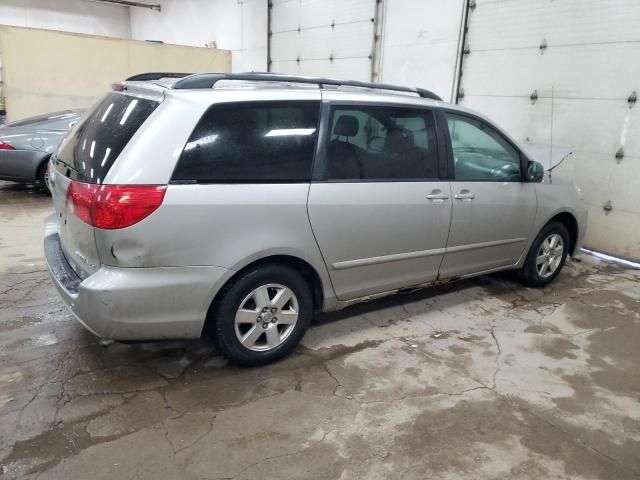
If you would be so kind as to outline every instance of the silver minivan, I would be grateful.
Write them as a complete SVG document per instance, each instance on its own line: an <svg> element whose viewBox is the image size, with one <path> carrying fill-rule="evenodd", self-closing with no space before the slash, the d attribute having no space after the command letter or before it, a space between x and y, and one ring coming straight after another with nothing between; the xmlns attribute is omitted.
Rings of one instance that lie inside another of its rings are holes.
<svg viewBox="0 0 640 480"><path fill-rule="evenodd" d="M138 75L118 84L75 125L50 161L49 178L55 212L46 220L45 251L52 278L65 303L84 326L100 337L125 341L212 337L224 355L239 365L262 365L286 355L299 343L314 314L404 290L502 270L515 270L526 285L540 288L558 276L568 254L578 253L586 224L586 209L574 184L550 179L540 164L529 159L507 135L482 115L442 101L430 91L397 86L267 74L151 74Z"/></svg>

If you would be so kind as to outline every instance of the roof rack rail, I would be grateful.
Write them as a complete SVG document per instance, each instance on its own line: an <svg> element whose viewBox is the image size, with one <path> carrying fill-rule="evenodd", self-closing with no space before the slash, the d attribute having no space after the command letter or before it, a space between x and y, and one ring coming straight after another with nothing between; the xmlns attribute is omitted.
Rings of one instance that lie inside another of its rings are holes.
<svg viewBox="0 0 640 480"><path fill-rule="evenodd" d="M126 81L150 81L159 80L163 78L181 78L193 75L192 73L163 72L148 72L134 75L126 79Z"/></svg>
<svg viewBox="0 0 640 480"><path fill-rule="evenodd" d="M190 89L213 88L218 81L225 80L256 81L271 81L310 84L316 84L321 88L328 86L349 86L365 88L414 93L424 98L442 101L441 97L431 91L424 89L385 84L356 81L346 81L333 79L297 76L269 73L201 73L188 75L184 74L152 73L136 75L127 80L147 80L146 76L151 76L150 80L156 80L155 75L163 75L158 78L173 76L182 78L173 84L173 89Z"/></svg>

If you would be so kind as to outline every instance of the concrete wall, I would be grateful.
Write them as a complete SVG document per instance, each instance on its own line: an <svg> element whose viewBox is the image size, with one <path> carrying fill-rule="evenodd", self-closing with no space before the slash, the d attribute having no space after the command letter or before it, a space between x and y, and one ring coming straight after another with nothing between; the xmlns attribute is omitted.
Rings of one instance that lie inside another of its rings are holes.
<svg viewBox="0 0 640 480"><path fill-rule="evenodd" d="M231 50L233 71L267 71L267 0L156 0L162 7L161 12L138 8L131 8L131 38L138 40L160 40L166 43L204 47L215 44L217 48Z"/></svg>
<svg viewBox="0 0 640 480"><path fill-rule="evenodd" d="M71 108L86 108L109 90L113 81L123 79L135 73L150 71L192 71L205 70L225 72L230 70L230 52L222 50L169 45L160 45L143 42L15 27L0 27L0 52L8 121L14 120L41 113Z"/></svg>
<svg viewBox="0 0 640 480"><path fill-rule="evenodd" d="M130 38L130 28L129 7L99 3L83 0L1 0L0 5L0 24L7 25L45 29L123 38Z"/></svg>

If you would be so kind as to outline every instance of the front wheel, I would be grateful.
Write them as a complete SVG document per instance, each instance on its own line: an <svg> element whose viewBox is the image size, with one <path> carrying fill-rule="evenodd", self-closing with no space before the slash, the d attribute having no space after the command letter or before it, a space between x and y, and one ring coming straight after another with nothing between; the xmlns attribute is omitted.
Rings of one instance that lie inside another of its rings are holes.
<svg viewBox="0 0 640 480"><path fill-rule="evenodd" d="M525 285L532 287L542 287L553 281L559 274L566 260L569 247L569 234L565 226L558 222L553 222L548 224L541 230L531 246L523 267L519 273L519 277Z"/></svg>
<svg viewBox="0 0 640 480"><path fill-rule="evenodd" d="M215 310L215 339L222 353L234 363L243 366L254 366L263 365L284 357L292 351L299 342L310 324L313 311L313 302L309 287L303 277L291 268L275 265L261 265L244 272L221 292L221 298Z"/></svg>

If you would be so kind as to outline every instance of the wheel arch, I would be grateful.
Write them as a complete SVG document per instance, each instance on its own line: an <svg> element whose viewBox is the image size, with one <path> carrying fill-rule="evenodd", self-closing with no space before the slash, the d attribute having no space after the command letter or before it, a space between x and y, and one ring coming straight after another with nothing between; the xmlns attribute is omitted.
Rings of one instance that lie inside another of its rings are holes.
<svg viewBox="0 0 640 480"><path fill-rule="evenodd" d="M208 309L203 329L203 335L210 333L215 321L217 305L227 289L242 274L248 270L261 265L273 265L286 266L300 273L307 283L312 293L313 301L314 313L318 312L322 310L325 296L321 277L313 266L306 261L296 256L284 254L275 254L260 258L249 263L234 273L217 292L212 300Z"/></svg>
<svg viewBox="0 0 640 480"><path fill-rule="evenodd" d="M41 157L37 162L36 165L35 170L33 173L34 180L38 181L40 174L40 173L43 168L47 168L47 165L51 157L51 153L47 153Z"/></svg>
<svg viewBox="0 0 640 480"><path fill-rule="evenodd" d="M547 225L552 222L556 222L560 223L565 226L565 227L569 233L570 239L569 252L573 257L577 252L575 251L578 239L579 231L578 223L576 217L571 213L567 211L564 211L557 213L548 220L543 227Z"/></svg>

